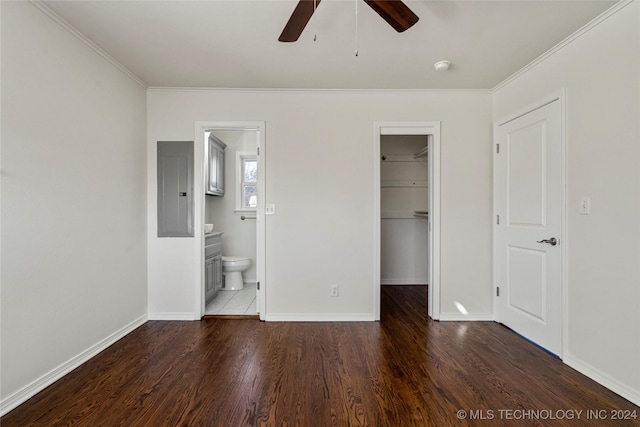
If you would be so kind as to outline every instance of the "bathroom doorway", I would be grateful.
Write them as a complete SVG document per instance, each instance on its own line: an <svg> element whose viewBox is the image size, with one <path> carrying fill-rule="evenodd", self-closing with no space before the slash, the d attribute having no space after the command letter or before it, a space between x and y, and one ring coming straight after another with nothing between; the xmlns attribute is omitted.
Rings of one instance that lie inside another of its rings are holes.
<svg viewBox="0 0 640 427"><path fill-rule="evenodd" d="M380 286L396 284L428 284L428 315L434 319L439 319L440 309L440 122L381 122L375 124L374 152L375 162L374 196L375 212L374 245L375 249L374 272L374 309L376 321L380 319Z"/></svg>
<svg viewBox="0 0 640 427"><path fill-rule="evenodd" d="M197 306L200 310L200 317L207 315L218 315L240 317L258 316L264 320L266 311L265 290L265 223L264 219L265 169L264 159L265 147L265 122L198 122L195 127L203 160L201 214L204 229L210 233L200 236L200 261L197 266L201 279L196 291ZM213 159L217 159L218 186L222 185L222 191L218 188L211 189L209 163L213 164ZM212 291L212 276L223 282ZM238 273L233 273L241 263L242 267Z"/></svg>

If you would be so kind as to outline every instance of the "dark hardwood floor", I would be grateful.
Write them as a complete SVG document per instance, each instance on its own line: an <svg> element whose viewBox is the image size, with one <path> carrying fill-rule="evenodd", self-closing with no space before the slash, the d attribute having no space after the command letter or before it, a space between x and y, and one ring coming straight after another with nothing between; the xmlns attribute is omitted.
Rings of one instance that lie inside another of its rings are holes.
<svg viewBox="0 0 640 427"><path fill-rule="evenodd" d="M461 425L638 426L639 420L613 420L616 415L640 418L640 409L570 368L551 355L502 326L488 322L433 322L426 315L426 288L421 286L383 287L381 322L315 323L289 323L242 320L208 319L201 322L149 322L2 418L1 427L20 426L299 426L303 427L346 426L440 426Z"/></svg>

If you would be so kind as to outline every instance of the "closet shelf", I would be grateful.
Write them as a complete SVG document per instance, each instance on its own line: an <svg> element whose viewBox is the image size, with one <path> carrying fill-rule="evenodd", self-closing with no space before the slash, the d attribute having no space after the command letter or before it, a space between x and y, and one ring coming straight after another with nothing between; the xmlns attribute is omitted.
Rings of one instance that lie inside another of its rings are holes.
<svg viewBox="0 0 640 427"><path fill-rule="evenodd" d="M415 155L409 154L385 154L381 156L381 162L385 163L394 162L408 162L427 161L425 160L421 160L415 157Z"/></svg>
<svg viewBox="0 0 640 427"><path fill-rule="evenodd" d="M428 180L385 180L381 182L381 188L405 187L428 187Z"/></svg>
<svg viewBox="0 0 640 427"><path fill-rule="evenodd" d="M417 211L382 211L381 214L381 219L416 219L416 215L415 212Z"/></svg>

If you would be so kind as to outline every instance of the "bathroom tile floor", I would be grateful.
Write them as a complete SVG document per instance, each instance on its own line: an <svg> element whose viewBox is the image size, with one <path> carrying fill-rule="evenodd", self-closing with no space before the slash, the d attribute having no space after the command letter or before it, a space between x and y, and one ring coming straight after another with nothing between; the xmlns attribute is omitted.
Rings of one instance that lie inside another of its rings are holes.
<svg viewBox="0 0 640 427"><path fill-rule="evenodd" d="M242 290L234 291L220 290L215 298L205 306L205 315L253 315L257 314L256 299L256 284L245 284Z"/></svg>

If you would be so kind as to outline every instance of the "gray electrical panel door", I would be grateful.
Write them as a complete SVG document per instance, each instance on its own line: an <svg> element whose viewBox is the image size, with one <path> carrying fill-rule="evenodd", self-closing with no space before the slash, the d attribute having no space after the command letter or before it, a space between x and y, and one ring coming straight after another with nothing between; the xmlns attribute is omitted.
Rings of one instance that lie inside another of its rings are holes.
<svg viewBox="0 0 640 427"><path fill-rule="evenodd" d="M158 237L193 237L194 208L193 189L194 153L194 141L180 142L172 142L158 141L157 146L158 212Z"/></svg>

